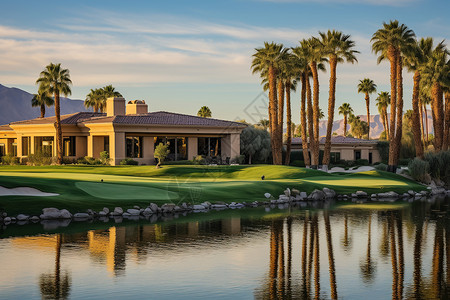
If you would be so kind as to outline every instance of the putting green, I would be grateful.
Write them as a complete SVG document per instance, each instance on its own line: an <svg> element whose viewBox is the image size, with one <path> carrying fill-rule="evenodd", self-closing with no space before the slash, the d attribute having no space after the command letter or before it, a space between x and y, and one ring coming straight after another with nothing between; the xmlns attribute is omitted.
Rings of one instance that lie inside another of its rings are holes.
<svg viewBox="0 0 450 300"><path fill-rule="evenodd" d="M76 182L75 186L80 189L92 196L103 199L126 199L130 198L140 200L166 200L170 201L178 199L178 194L167 190L149 187L135 186L131 185L115 184L104 183L86 182Z"/></svg>

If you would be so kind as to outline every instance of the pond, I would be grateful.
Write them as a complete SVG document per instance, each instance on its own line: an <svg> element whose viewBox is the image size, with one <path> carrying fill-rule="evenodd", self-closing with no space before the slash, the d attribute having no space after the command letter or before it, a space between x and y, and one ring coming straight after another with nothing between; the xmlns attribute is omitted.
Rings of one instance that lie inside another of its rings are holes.
<svg viewBox="0 0 450 300"><path fill-rule="evenodd" d="M447 299L450 282L450 242L449 199L425 199L409 203L405 201L387 202L331 202L292 208L264 207L193 214L160 220L116 223L112 220L107 222L65 224L64 228L44 228L42 224L28 225L11 225L0 230L0 264L2 271L0 286L0 299L111 299L134 298L169 299L313 299Z"/></svg>

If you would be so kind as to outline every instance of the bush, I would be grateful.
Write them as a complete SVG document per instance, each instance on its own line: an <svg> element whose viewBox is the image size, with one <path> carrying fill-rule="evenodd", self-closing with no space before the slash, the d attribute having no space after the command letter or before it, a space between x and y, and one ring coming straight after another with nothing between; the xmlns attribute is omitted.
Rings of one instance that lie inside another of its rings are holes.
<svg viewBox="0 0 450 300"><path fill-rule="evenodd" d="M424 155L424 160L429 163L429 169L431 177L442 181L448 186L450 186L450 150L448 151L443 151L436 153L429 152Z"/></svg>
<svg viewBox="0 0 450 300"><path fill-rule="evenodd" d="M109 164L110 160L109 152L107 151L103 151L101 152L100 153L100 160L103 165L105 165Z"/></svg>
<svg viewBox="0 0 450 300"><path fill-rule="evenodd" d="M38 166L45 165L49 165L53 163L53 159L52 159L51 155L48 154L41 151L37 151L36 153L32 154L29 155L28 158L27 164L30 165Z"/></svg>
<svg viewBox="0 0 450 300"><path fill-rule="evenodd" d="M79 158L77 161L78 164L95 165L102 165L102 163L100 159L96 159L92 157L86 156L82 158Z"/></svg>
<svg viewBox="0 0 450 300"><path fill-rule="evenodd" d="M138 165L138 162L130 158L125 158L127 159L124 159L120 161L120 165Z"/></svg>
<svg viewBox="0 0 450 300"><path fill-rule="evenodd" d="M177 161L165 161L165 165L190 165L194 164L193 161L189 160L179 160Z"/></svg>
<svg viewBox="0 0 450 300"><path fill-rule="evenodd" d="M245 159L245 155L238 155L231 159L231 163L238 164L243 164Z"/></svg>
<svg viewBox="0 0 450 300"><path fill-rule="evenodd" d="M387 171L387 167L388 167L387 165L382 163L379 163L373 167L377 170L383 171Z"/></svg>
<svg viewBox="0 0 450 300"><path fill-rule="evenodd" d="M355 164L359 166L367 166L369 165L369 161L366 159L359 159L355 161Z"/></svg>
<svg viewBox="0 0 450 300"><path fill-rule="evenodd" d="M203 156L202 155L198 155L194 157L192 161L193 164L196 165L205 164L206 162Z"/></svg>
<svg viewBox="0 0 450 300"><path fill-rule="evenodd" d="M305 164L303 160L296 160L292 161L290 165L292 166L301 167L305 167Z"/></svg>
<svg viewBox="0 0 450 300"><path fill-rule="evenodd" d="M427 180L428 174L430 168L430 164L428 162L418 158L414 158L416 159L411 160L408 166L410 176L417 181L424 182L428 181Z"/></svg>
<svg viewBox="0 0 450 300"><path fill-rule="evenodd" d="M10 154L8 154L6 155L1 157L1 163L5 165L18 165L20 161L19 158Z"/></svg>
<svg viewBox="0 0 450 300"><path fill-rule="evenodd" d="M381 141L377 142L377 148L379 151L379 152L382 162L388 162L389 154L389 142L387 141Z"/></svg>
<svg viewBox="0 0 450 300"><path fill-rule="evenodd" d="M399 158L398 165L403 166L408 166L409 164L412 160L411 158L401 158L400 160Z"/></svg>

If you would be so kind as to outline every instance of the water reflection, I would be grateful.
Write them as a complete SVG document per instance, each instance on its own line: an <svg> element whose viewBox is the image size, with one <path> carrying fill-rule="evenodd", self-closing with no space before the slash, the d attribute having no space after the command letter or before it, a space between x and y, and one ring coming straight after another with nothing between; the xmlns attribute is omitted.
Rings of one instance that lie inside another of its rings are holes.
<svg viewBox="0 0 450 300"><path fill-rule="evenodd" d="M81 298L97 289L115 292L114 297L127 296L126 292L134 291L134 296L144 295L147 290L162 292L153 298L177 298L222 297L249 298L248 291L256 299L346 299L376 298L383 299L447 299L450 282L450 228L448 199L436 202L392 203L367 203L363 205L350 203L336 203L332 208L308 210L302 209L287 211L275 208L268 212L251 210L252 215L245 215L246 210L215 218L206 217L184 222L114 226L82 232L4 239L0 240L0 265L7 265L8 261L21 260L20 253L32 249L38 256L49 257L43 267L36 268L33 286L38 288L43 299L56 299ZM0 298L11 298L7 291L15 284L0 283ZM209 281L219 278L206 294L205 280ZM28 276L26 271L15 276L22 279ZM107 298L103 293L92 298ZM183 286L178 293L178 284Z"/></svg>

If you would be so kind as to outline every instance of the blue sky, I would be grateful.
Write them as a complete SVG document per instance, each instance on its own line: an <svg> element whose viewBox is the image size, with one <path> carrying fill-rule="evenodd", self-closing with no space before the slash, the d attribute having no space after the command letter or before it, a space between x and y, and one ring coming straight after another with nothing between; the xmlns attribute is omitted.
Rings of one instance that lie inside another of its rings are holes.
<svg viewBox="0 0 450 300"><path fill-rule="evenodd" d="M146 99L151 111L162 110L193 114L204 104L210 107L214 117L228 119L244 119L255 123L259 117L250 112L258 109L262 91L259 77L250 72L251 54L266 41L280 42L289 47L297 45L299 40L329 29L335 29L351 35L356 43L358 65L344 64L338 66L336 107L348 101L359 115L365 113L364 95L357 94L357 80L369 77L376 82L379 91L389 90L389 63L376 64L376 56L371 53L370 37L383 23L395 18L413 29L418 37L431 36L437 40L450 39L450 23L447 16L450 9L450 0L276 0L196 1L46 1L42 2L14 0L2 3L0 14L0 84L18 87L35 94L37 88L34 83L40 72L49 62L58 62L70 70L73 83L73 99L84 99L90 89L112 84L128 99ZM326 112L328 93L328 72L320 76L320 107ZM404 72L405 87L404 96L406 109L410 108L412 74ZM294 122L298 123L299 93L292 93ZM372 100L371 111L376 114L376 106Z"/></svg>

